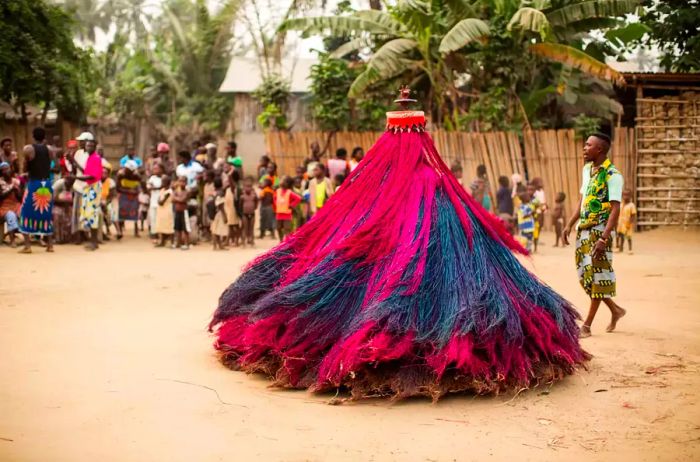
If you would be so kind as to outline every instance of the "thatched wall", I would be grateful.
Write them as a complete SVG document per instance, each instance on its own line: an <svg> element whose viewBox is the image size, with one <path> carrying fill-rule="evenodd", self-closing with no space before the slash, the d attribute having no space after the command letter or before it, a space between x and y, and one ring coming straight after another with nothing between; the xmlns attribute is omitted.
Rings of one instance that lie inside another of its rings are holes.
<svg viewBox="0 0 700 462"><path fill-rule="evenodd" d="M644 98L640 89L637 105L637 116L636 121L638 154L637 175L637 204L639 211L639 227L646 228L669 225L695 226L700 225L700 120L700 92L685 91L676 96L666 96L659 98Z"/></svg>

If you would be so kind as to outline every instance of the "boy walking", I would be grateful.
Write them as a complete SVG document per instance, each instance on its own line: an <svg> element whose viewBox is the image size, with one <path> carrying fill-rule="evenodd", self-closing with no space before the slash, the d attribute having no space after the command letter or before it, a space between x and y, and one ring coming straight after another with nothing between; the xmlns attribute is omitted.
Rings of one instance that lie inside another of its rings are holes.
<svg viewBox="0 0 700 462"><path fill-rule="evenodd" d="M591 336L591 326L601 302L605 303L611 311L611 321L606 330L608 332L614 331L618 320L625 315L626 311L614 302L613 298L616 294L616 279L612 264L612 248L613 238L612 234L616 227L620 212L620 204L623 186L622 176L607 157L610 146L610 138L603 134L596 134L588 137L583 150L586 164L583 169L581 195L580 203L577 211L572 215L562 235L564 244L568 245L570 231L577 224L576 259L579 282L591 300L588 314L581 328L580 337L587 337Z"/></svg>
<svg viewBox="0 0 700 462"><path fill-rule="evenodd" d="M309 216L311 217L316 214L319 209L323 207L326 202L334 193L334 189L331 180L325 176L324 169L318 165L313 168L313 179L310 180L309 185Z"/></svg>
<svg viewBox="0 0 700 462"><path fill-rule="evenodd" d="M275 193L274 200L274 204L276 215L276 221L280 243L284 240L285 236L292 232L292 211L301 201L301 197L292 191L293 181L291 177L285 177L281 183L280 187Z"/></svg>
<svg viewBox="0 0 700 462"><path fill-rule="evenodd" d="M631 200L632 194L629 189L625 189L622 195L623 204L621 208L619 223L617 229L617 245L619 252L623 252L625 240L628 242L629 253L632 253L632 236L635 225L637 212L635 204Z"/></svg>
<svg viewBox="0 0 700 462"><path fill-rule="evenodd" d="M187 230L186 216L188 196L186 188L186 183L187 181L185 177L179 177L176 183L175 189L173 192L173 200L175 213L174 216L174 230L176 243L174 247L179 247L183 250L189 250L189 233Z"/></svg>
<svg viewBox="0 0 700 462"><path fill-rule="evenodd" d="M273 205L275 192L272 187L273 183L269 177L262 181L263 187L260 193L260 240L264 237L268 229L274 239L275 221L274 207Z"/></svg>
<svg viewBox="0 0 700 462"><path fill-rule="evenodd" d="M252 248L254 245L254 236L255 214L259 203L259 199L253 188L254 178L250 176L245 178L243 185L243 190L240 198L242 214L242 244L244 245L249 244Z"/></svg>
<svg viewBox="0 0 700 462"><path fill-rule="evenodd" d="M534 236L537 205L533 199L528 189L523 185L518 185L517 193L521 203L517 211L517 223L519 235L519 240L525 247L528 252L532 252L533 246Z"/></svg>

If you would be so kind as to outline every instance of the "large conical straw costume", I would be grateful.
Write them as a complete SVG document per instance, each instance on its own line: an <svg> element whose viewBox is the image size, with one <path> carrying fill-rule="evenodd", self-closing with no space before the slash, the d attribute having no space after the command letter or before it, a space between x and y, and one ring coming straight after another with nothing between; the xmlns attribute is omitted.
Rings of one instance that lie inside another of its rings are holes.
<svg viewBox="0 0 700 462"><path fill-rule="evenodd" d="M223 363L232 368L269 375L277 386L323 391L347 388L353 397L426 395L436 399L448 392L468 391L481 394L524 388L561 379L589 358L578 344L577 314L569 303L520 265L512 252L526 253L496 218L486 211L467 194L438 154L431 137L426 132L423 112L405 110L388 113L387 129L334 196L310 220L284 242L254 260L221 296L210 327L218 327L216 345ZM408 90L402 90L401 103L408 102Z"/></svg>

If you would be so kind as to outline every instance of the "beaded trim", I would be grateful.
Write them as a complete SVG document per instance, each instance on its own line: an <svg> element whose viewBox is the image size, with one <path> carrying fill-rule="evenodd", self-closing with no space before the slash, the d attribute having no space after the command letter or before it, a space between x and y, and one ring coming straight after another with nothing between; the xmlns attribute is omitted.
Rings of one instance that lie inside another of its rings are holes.
<svg viewBox="0 0 700 462"><path fill-rule="evenodd" d="M426 123L424 113L421 111L394 111L386 113L387 117L386 131L390 131L394 133L415 132L424 132L426 128Z"/></svg>
<svg viewBox="0 0 700 462"><path fill-rule="evenodd" d="M426 123L418 124L413 124L409 126L405 126L393 125L387 123L386 127L386 131L389 131L395 134L399 133L420 132L424 132L426 129Z"/></svg>

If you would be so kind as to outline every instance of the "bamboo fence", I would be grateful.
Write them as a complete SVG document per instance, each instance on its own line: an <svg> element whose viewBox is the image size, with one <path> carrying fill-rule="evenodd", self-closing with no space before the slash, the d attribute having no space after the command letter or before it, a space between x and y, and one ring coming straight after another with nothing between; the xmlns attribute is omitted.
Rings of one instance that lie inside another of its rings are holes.
<svg viewBox="0 0 700 462"><path fill-rule="evenodd" d="M570 215L578 203L581 178L583 139L577 139L573 130L548 130L528 131L521 134L510 132L471 133L436 130L430 132L441 155L447 164L461 163L464 171L464 183L468 184L475 175L476 167L481 164L486 166L492 197L495 197L498 177L503 175L509 177L515 172L528 179L539 177L543 179L548 202L553 205L557 192L566 193L566 215ZM293 132L289 133L271 132L266 135L267 151L277 163L281 174L292 174L308 155L310 144L315 141L322 145L328 140L328 152L333 153L338 147L345 147L350 152L356 145L368 150L382 133L378 132L338 132L329 138L326 132ZM612 160L625 177L627 187L634 190L635 185L636 157L634 130L630 128L618 128L615 133L611 154ZM545 221L545 229L551 229L550 219Z"/></svg>
<svg viewBox="0 0 700 462"><path fill-rule="evenodd" d="M24 122L19 120L9 119L4 119L0 117L0 134L2 138L12 138L14 149L20 153L23 146L33 143L32 132L35 127L42 126L39 120L31 118ZM77 136L79 129L78 125L67 121L60 121L52 126L47 126L47 139L50 143L52 136L59 135L64 142L69 139Z"/></svg>

